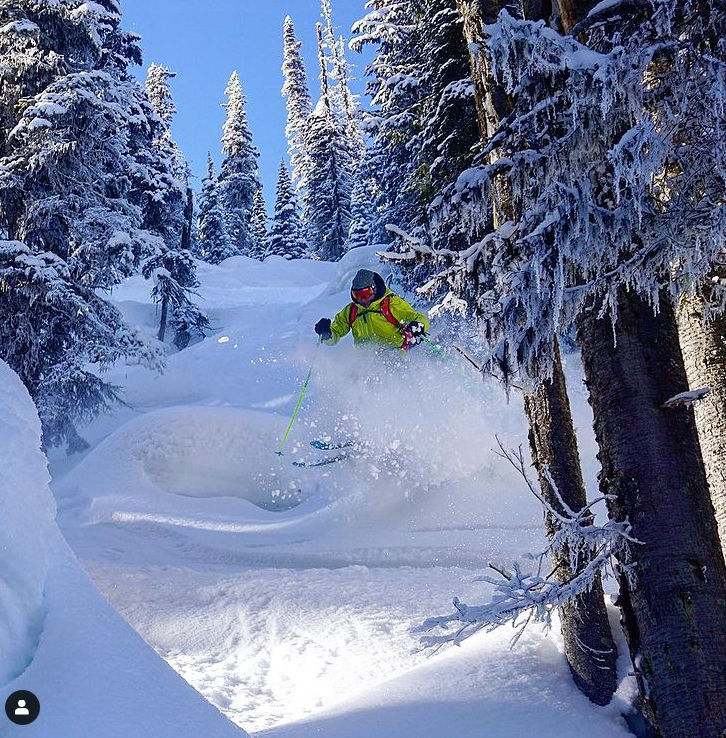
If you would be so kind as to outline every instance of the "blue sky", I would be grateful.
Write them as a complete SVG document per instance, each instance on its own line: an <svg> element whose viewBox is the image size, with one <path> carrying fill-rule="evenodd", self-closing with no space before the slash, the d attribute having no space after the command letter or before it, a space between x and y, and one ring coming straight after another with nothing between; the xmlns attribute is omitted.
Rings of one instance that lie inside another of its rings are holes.
<svg viewBox="0 0 726 738"><path fill-rule="evenodd" d="M220 142L224 111L220 106L225 101L224 90L229 76L234 69L238 69L248 102L248 114L255 143L261 153L260 166L268 209L272 211L279 159L286 153L284 100L281 96L282 28L284 17L289 13L294 21L298 38L302 41L314 100L318 95L315 25L320 18L319 0L149 0L122 0L123 26L141 35L145 66L152 62L163 64L178 74L173 83L173 94L178 110L173 133L189 160L195 175L194 185L197 190L205 170L206 152L210 149L217 164L221 161ZM349 39L351 25L365 14L364 0L333 0L334 22L340 31ZM349 51L349 59L354 66L356 93L364 91L363 71L366 61L359 55ZM145 70L138 70L140 76L145 77Z"/></svg>

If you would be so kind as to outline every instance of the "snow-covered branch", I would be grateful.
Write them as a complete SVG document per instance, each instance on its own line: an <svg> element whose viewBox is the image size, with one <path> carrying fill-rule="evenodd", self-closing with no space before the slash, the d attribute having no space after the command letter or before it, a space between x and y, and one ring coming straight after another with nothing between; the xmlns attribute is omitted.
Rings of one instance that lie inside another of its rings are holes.
<svg viewBox="0 0 726 738"><path fill-rule="evenodd" d="M531 377L547 376L551 370L554 337L569 330L580 311L593 308L616 321L617 295L624 289L637 292L656 308L665 291L675 294L708 275L726 240L726 201L723 194L726 168L726 133L722 123L726 102L726 53L714 39L722 39L726 21L725 9L710 0L707 28L698 19L706 16L691 1L600 2L579 35L562 36L542 22L520 20L503 11L494 24L485 27L474 52L483 56L482 66L493 70L493 81L512 99L512 111L502 120L474 163L433 205L434 226L457 218L469 232L470 251L453 255L437 251L443 280L485 323L491 343L506 346L508 363ZM500 309L492 309L492 295ZM726 308L726 299L714 307Z"/></svg>
<svg viewBox="0 0 726 738"><path fill-rule="evenodd" d="M711 389L709 387L705 387L694 390L682 392L670 398L663 404L663 408L668 409L672 409L681 406L689 406L706 398L711 393Z"/></svg>
<svg viewBox="0 0 726 738"><path fill-rule="evenodd" d="M490 631L509 623L517 630L511 644L516 644L530 622L540 622L549 627L553 612L567 602L590 590L599 575L612 575L613 557L624 559L628 547L639 542L631 536L631 527L628 521L609 521L603 525L595 525L592 507L610 498L599 497L578 511L571 510L564 501L548 470L544 470L545 477L558 504L557 508L546 500L529 476L521 445L517 451L506 450L498 438L500 455L508 461L522 477L530 490L542 504L546 512L556 523L557 531L546 549L537 555L530 555L528 566L516 561L510 566L489 563L489 569L498 576L485 575L478 580L494 586L494 593L488 603L471 607L455 599L453 603L455 612L449 615L430 618L420 629L427 631L439 629L447 632L454 626L456 631L423 637L422 642L427 646L439 647L447 643L459 644L479 631ZM553 568L547 564L553 558L567 561L571 575L563 580L559 567Z"/></svg>

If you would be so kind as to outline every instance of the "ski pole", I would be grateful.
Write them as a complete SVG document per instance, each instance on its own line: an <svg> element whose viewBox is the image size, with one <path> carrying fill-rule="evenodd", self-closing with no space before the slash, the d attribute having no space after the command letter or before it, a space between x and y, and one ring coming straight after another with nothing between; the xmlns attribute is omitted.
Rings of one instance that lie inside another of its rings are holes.
<svg viewBox="0 0 726 738"><path fill-rule="evenodd" d="M322 341L322 337L318 342L307 376L304 382L293 413L281 442L277 453L278 457L283 455L283 451L293 426L301 408L305 396L311 379L314 366Z"/></svg>
<svg viewBox="0 0 726 738"><path fill-rule="evenodd" d="M423 336L423 341L438 355L447 360L450 358L443 349L443 348L429 339L425 336Z"/></svg>

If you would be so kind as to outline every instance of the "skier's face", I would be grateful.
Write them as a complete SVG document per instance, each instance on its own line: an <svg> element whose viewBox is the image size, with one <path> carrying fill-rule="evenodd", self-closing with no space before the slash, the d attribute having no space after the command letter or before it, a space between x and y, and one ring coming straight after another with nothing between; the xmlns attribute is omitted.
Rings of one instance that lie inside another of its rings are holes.
<svg viewBox="0 0 726 738"><path fill-rule="evenodd" d="M373 300L375 292L374 288L372 286L361 289L352 291L353 298L360 304L365 307L369 306Z"/></svg>

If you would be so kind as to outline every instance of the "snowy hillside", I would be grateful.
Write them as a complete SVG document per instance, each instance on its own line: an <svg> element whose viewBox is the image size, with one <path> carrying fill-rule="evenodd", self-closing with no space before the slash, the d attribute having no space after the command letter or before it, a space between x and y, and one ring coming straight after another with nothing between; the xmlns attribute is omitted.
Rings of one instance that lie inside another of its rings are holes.
<svg viewBox="0 0 726 738"><path fill-rule="evenodd" d="M473 581L489 560L505 561L542 547L541 509L506 463L492 452L498 434L509 446L527 442L520 401L481 381L463 361L440 359L423 346L397 363L353 351L349 341L317 351L312 324L344 307L352 275L361 267L378 268L372 248L356 249L337 264L301 260L230 258L217 267L199 263L200 292L212 321L213 335L170 358L163 376L138 368L116 369L109 379L125 387L128 406L84 429L92 449L70 460L53 456L51 467L61 529L90 576L115 608L181 676L240 727L267 738L325 735L335 738L530 736L627 736L620 713L626 693L607 708L595 708L572 685L557 634L531 630L514 652L509 649L510 630L478 636L460 648L433 653L421 649L416 628L429 616L449 613L453 596L475 603L487 597L486 587ZM82 622L96 621L92 643L78 628L48 647L79 650L75 656L55 654L54 668L86 661L101 644L115 643L94 656L94 668L102 671L115 662L117 685L144 651L129 633L114 634L106 604L90 595ZM191 730L202 718L193 694L182 704L182 690L158 677L159 665L134 670L135 693L126 691L126 706L104 704L104 713L117 732L97 735L165 735L162 731L128 730L129 704L142 699L174 713L193 735L226 735L222 718L216 728ZM126 318L152 332L156 315L144 280L132 277L113 293ZM284 457L274 455L312 360L316 362L310 391ZM347 459L319 468L295 468L293 461L312 461L341 452L314 450L309 441L356 441ZM81 593L89 586L60 553L49 597L69 578ZM29 688L51 685L50 664L40 658L18 682ZM68 715L80 695L39 694L48 714ZM108 691L109 679L98 675L93 689ZM588 424L581 392L576 413Z"/></svg>
<svg viewBox="0 0 726 738"><path fill-rule="evenodd" d="M244 735L183 682L118 616L80 569L75 558L54 523L54 505L49 490L45 458L40 450L40 426L35 409L23 385L4 362L0 362L0 487L0 547L3 553L0 569L0 701L17 690L32 690L42 705L39 718L30 725L15 730L31 737L76 738L81 735L120 738L136 735L176 736L240 736ZM0 734L15 735L7 725Z"/></svg>

